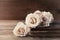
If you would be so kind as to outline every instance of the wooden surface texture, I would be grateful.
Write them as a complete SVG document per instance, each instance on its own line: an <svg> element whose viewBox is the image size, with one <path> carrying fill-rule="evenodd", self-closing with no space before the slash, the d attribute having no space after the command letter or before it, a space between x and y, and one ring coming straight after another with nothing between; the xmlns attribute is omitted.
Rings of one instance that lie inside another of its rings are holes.
<svg viewBox="0 0 60 40"><path fill-rule="evenodd" d="M25 37L16 37L12 32L14 28L16 25L20 20L0 20L0 40L60 40L60 24L58 24L54 23L56 24L52 23L54 24L49 27L42 27L38 26L37 28L33 29L32 28L30 34Z"/></svg>

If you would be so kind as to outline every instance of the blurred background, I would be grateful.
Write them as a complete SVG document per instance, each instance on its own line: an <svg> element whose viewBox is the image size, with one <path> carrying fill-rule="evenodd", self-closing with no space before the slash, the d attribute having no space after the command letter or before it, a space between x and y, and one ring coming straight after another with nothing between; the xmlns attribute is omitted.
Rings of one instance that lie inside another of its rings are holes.
<svg viewBox="0 0 60 40"><path fill-rule="evenodd" d="M0 0L0 19L3 20L20 20L25 19L25 18L27 14L35 11L36 10L45 11L49 11L53 13L53 14L56 13L60 13L60 0Z"/></svg>

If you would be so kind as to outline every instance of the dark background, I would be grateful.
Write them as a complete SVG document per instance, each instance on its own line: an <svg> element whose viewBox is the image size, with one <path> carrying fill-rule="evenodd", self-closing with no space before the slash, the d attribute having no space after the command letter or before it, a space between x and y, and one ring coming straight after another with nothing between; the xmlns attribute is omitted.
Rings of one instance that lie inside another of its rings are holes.
<svg viewBox="0 0 60 40"><path fill-rule="evenodd" d="M54 16L56 16L59 15L60 12L60 0L0 0L0 18L2 20L2 19L7 19L8 20L8 19L14 19L17 20L18 19L19 20L25 19L26 15L31 12L33 12L38 9L38 10L41 10L41 11L49 11L54 14ZM56 15L56 14L58 14ZM58 19L60 19L58 18ZM59 16L58 17L59 17Z"/></svg>

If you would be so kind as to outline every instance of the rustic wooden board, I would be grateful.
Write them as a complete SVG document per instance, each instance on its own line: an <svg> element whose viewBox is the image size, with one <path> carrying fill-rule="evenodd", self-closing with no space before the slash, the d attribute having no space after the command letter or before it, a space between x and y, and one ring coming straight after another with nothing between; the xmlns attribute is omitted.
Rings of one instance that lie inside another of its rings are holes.
<svg viewBox="0 0 60 40"><path fill-rule="evenodd" d="M16 37L12 32L12 31L16 25L19 21L20 20L0 20L0 25L1 23L0 28L0 40L60 40L60 24L55 24L53 23L55 26L51 25L50 27L42 27L38 26L38 27L34 29L30 29L32 30L29 35L28 35L25 37ZM13 25L12 26L12 24L13 24ZM56 25L57 25L58 26L56 26Z"/></svg>
<svg viewBox="0 0 60 40"><path fill-rule="evenodd" d="M25 19L26 15L29 13L31 13L37 10L46 11L56 11L60 12L60 0L56 1L58 0L23 0L25 1L21 0L0 0L0 19L3 20L1 19L5 20L4 19L10 20L8 19L13 19L17 20L15 19L19 20L20 18L20 20Z"/></svg>

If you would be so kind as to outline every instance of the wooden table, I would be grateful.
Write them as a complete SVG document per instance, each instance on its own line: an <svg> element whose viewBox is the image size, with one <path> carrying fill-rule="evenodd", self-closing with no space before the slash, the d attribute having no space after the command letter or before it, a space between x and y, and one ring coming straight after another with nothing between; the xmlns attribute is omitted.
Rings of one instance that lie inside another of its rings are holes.
<svg viewBox="0 0 60 40"><path fill-rule="evenodd" d="M39 25L36 29L32 29L31 34L27 35L29 36L23 37L16 37L12 32L12 31L16 25L19 21L20 20L0 20L0 40L60 40L60 18L59 20L60 16L60 13L59 15L58 13L56 17L56 13L54 16L55 18L54 24L53 22L52 25L49 27L41 27ZM38 29L38 30L37 31L37 29ZM34 30L35 30L35 31L34 32Z"/></svg>

